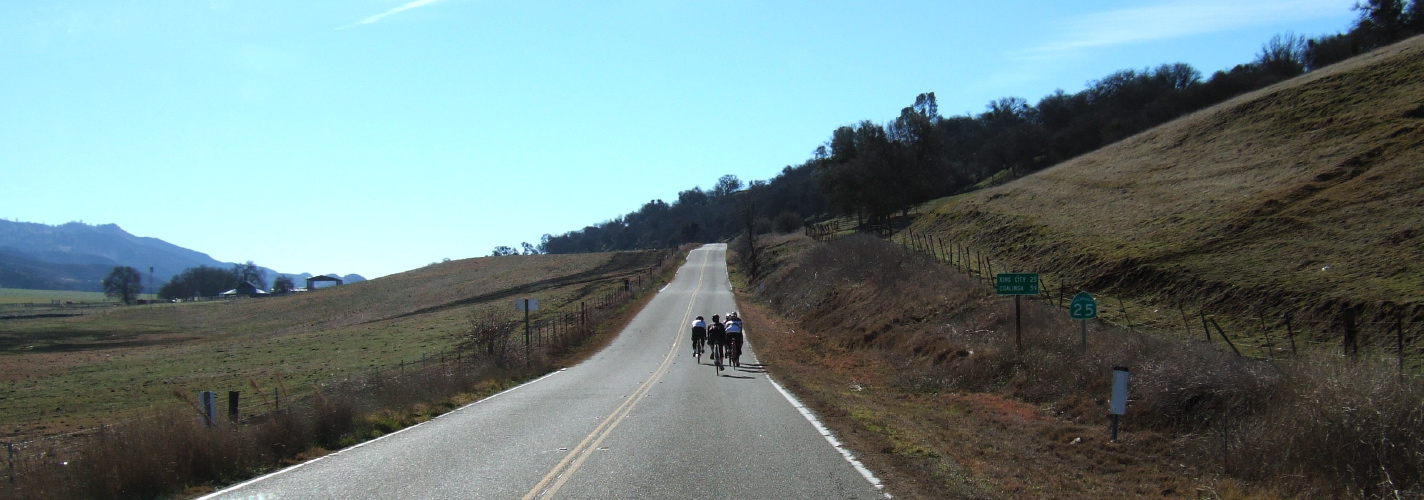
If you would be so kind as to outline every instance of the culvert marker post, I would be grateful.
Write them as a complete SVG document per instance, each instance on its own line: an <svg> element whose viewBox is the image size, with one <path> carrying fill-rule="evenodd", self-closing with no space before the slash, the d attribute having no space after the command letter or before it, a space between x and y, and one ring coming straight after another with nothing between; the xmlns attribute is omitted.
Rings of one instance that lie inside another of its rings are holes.
<svg viewBox="0 0 1424 500"><path fill-rule="evenodd" d="M1110 406L1111 424L1111 437L1112 441L1116 441L1118 437L1119 426L1121 417L1125 414L1128 396L1129 370L1125 367L1113 367L1113 374L1112 393Z"/></svg>

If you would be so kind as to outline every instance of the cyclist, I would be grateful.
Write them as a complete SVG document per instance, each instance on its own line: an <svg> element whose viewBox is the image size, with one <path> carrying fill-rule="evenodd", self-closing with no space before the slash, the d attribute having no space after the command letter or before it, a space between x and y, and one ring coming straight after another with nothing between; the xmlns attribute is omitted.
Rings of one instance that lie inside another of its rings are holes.
<svg viewBox="0 0 1424 500"><path fill-rule="evenodd" d="M707 333L707 324L702 316L697 316L695 320L692 324L691 332L693 353L695 357L700 357L704 350L704 345Z"/></svg>
<svg viewBox="0 0 1424 500"><path fill-rule="evenodd" d="M725 353L724 348L726 337L725 325L720 320L718 315L712 315L712 321L707 327L707 343L710 347L714 361L720 366L721 361Z"/></svg>
<svg viewBox="0 0 1424 500"><path fill-rule="evenodd" d="M728 320L725 327L726 333L726 339L728 355L731 361L731 365L735 367L740 367L739 360L744 339L740 319L735 312L728 313Z"/></svg>

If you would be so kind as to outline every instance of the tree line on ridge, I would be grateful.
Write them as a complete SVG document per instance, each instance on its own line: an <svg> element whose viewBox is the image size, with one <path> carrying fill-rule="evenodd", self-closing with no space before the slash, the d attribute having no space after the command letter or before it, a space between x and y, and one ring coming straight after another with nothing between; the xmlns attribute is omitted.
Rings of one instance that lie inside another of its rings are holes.
<svg viewBox="0 0 1424 500"><path fill-rule="evenodd" d="M722 176L709 190L697 187L681 192L671 204L658 198L621 217L558 235L545 234L538 245L523 244L524 253L575 253L669 247L684 243L725 240L747 231L749 214L756 232L793 232L805 223L844 215L862 222L878 222L931 199L962 193L1027 175L1105 146L1180 116L1424 32L1424 0L1372 0L1355 6L1360 15L1348 31L1309 38L1288 34L1275 36L1264 45L1255 60L1205 77L1189 64L1176 63L1140 70L1121 70L1089 83L1085 89L1072 94L1059 90L1033 104L1016 96L991 101L980 115L939 116L934 92L922 93L894 119L882 125L868 120L840 127L800 165L787 166L771 180L745 183L731 175ZM494 255L518 255L512 247L497 247Z"/></svg>

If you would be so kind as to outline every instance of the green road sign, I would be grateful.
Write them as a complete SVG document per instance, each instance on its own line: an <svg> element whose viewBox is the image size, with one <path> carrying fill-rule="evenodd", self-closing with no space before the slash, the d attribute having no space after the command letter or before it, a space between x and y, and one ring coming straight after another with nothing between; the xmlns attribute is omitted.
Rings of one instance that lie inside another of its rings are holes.
<svg viewBox="0 0 1424 500"><path fill-rule="evenodd" d="M998 295L1037 295L1040 293L1039 282L1039 274L1035 273L1004 273L996 275L997 291Z"/></svg>
<svg viewBox="0 0 1424 500"><path fill-rule="evenodd" d="M1080 320L1092 319L1097 317L1097 305L1095 300L1088 292L1080 292L1074 296L1070 304L1070 318Z"/></svg>

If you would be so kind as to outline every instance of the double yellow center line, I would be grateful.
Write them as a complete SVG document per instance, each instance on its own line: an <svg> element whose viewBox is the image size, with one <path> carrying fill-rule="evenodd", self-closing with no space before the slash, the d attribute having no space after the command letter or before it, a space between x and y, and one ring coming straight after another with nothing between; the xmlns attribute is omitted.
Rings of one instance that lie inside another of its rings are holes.
<svg viewBox="0 0 1424 500"><path fill-rule="evenodd" d="M592 454L622 420L627 417L656 382L661 379L675 359L682 332L682 325L688 325L693 314L697 296L702 287L709 252L704 251L696 286L678 328L671 348L652 376L637 388L630 396L575 447L524 496L522 500L551 499L574 473Z"/></svg>

